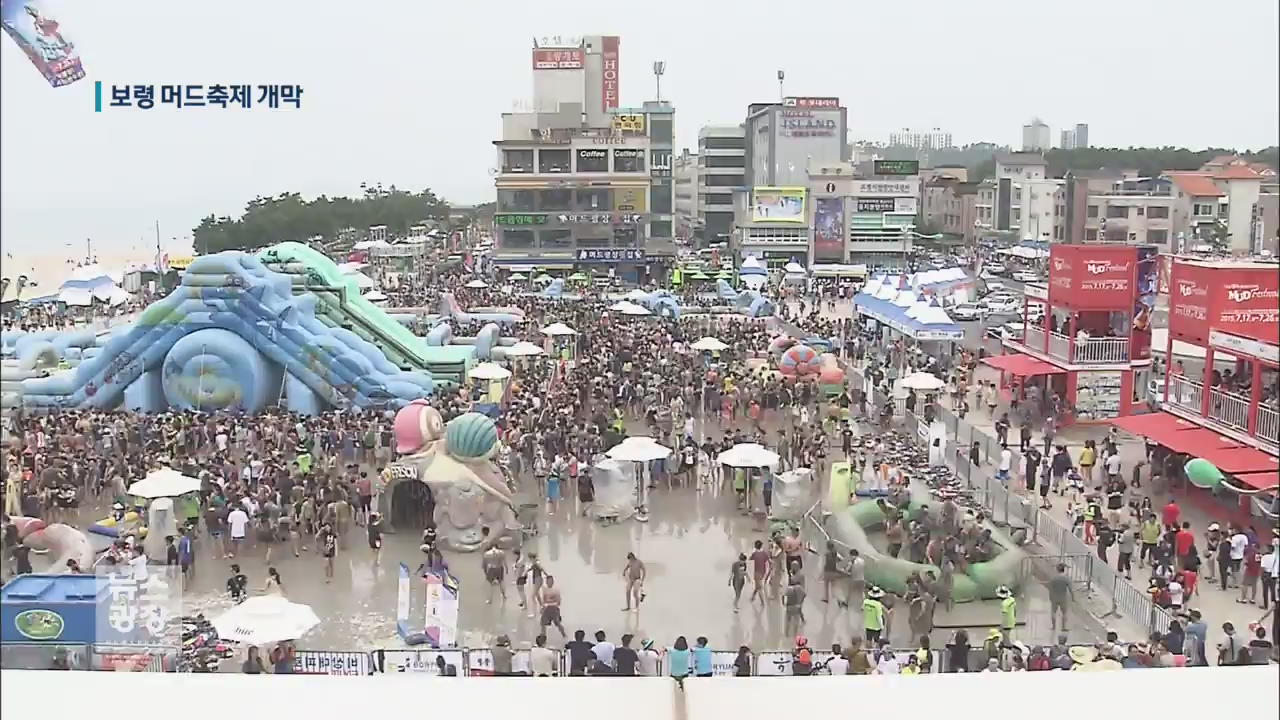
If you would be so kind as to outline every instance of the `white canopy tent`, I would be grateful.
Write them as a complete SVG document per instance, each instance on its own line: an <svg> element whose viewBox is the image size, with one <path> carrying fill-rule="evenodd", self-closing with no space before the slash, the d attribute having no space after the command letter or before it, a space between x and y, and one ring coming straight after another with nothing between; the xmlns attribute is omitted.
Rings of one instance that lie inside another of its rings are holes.
<svg viewBox="0 0 1280 720"><path fill-rule="evenodd" d="M577 331L565 324L560 322L556 322L542 329L543 334L551 337L570 336L574 336L579 335Z"/></svg>
<svg viewBox="0 0 1280 720"><path fill-rule="evenodd" d="M540 355L545 352L542 348L528 341L520 341L506 350L507 357L524 357Z"/></svg>

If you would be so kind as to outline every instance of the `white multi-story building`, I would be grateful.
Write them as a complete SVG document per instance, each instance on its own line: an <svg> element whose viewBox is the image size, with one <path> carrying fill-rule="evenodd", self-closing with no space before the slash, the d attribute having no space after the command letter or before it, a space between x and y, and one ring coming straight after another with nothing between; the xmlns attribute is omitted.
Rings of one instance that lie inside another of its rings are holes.
<svg viewBox="0 0 1280 720"><path fill-rule="evenodd" d="M1047 165L1042 155L1035 153L998 153L995 159L996 205L996 223L993 229L1020 233L1019 237L1030 235L1031 239L1051 239L1053 232L1052 222L1054 209L1053 193L1060 181L1046 178ZM1027 208L1024 218L1024 204L1035 205Z"/></svg>
<svg viewBox="0 0 1280 720"><path fill-rule="evenodd" d="M667 102L646 102L639 108L618 107L618 37L536 40L533 50L534 111L502 114L502 136L497 141L494 264L511 268L607 270L635 279L663 276L674 257L674 199L672 169L673 107Z"/></svg>
<svg viewBox="0 0 1280 720"><path fill-rule="evenodd" d="M1022 127L1022 142L1021 151L1026 152L1043 152L1050 149L1050 127L1039 118L1033 118L1031 122Z"/></svg>
<svg viewBox="0 0 1280 720"><path fill-rule="evenodd" d="M746 187L745 172L745 132L741 125L709 126L701 127L699 132L697 161L698 167L697 214L702 240L707 243L728 242L733 231L734 223L733 193Z"/></svg>
<svg viewBox="0 0 1280 720"><path fill-rule="evenodd" d="M674 202L676 229L676 236L687 241L699 236L701 226L698 212L700 183L699 176L698 155L690 152L686 147L680 155L674 158L673 165Z"/></svg>

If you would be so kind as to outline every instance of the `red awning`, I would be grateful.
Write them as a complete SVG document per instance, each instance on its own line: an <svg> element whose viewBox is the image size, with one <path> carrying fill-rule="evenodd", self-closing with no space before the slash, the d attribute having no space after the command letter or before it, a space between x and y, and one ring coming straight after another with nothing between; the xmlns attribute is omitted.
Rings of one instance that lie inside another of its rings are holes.
<svg viewBox="0 0 1280 720"><path fill-rule="evenodd" d="M1234 476L1236 480L1257 490L1275 490L1280 484L1280 472L1274 470L1267 472L1238 474Z"/></svg>
<svg viewBox="0 0 1280 720"><path fill-rule="evenodd" d="M1244 447L1212 449L1205 453L1196 455L1214 464L1222 472L1237 475L1270 471L1275 472L1279 462L1276 457L1253 448Z"/></svg>
<svg viewBox="0 0 1280 720"><path fill-rule="evenodd" d="M1025 354L1011 354L983 358L983 362L991 366L1018 376L1026 377L1064 373L1063 369L1050 363L1042 361Z"/></svg>
<svg viewBox="0 0 1280 720"><path fill-rule="evenodd" d="M1240 444L1229 438L1168 413L1154 413L1121 417L1111 420L1110 423L1132 434L1149 439L1174 451L1198 457L1204 457L1213 451L1225 449L1244 449Z"/></svg>

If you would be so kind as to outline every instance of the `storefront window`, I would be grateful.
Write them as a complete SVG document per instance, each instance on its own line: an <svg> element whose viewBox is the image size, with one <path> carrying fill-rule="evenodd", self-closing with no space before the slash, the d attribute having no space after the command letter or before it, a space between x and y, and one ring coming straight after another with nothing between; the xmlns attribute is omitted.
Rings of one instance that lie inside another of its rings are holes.
<svg viewBox="0 0 1280 720"><path fill-rule="evenodd" d="M672 221L652 221L650 224L650 237L657 238L672 238Z"/></svg>
<svg viewBox="0 0 1280 720"><path fill-rule="evenodd" d="M539 206L540 210L547 211L570 210L571 206L573 191L569 189L548 189L540 191Z"/></svg>
<svg viewBox="0 0 1280 720"><path fill-rule="evenodd" d="M533 172L534 166L534 150L503 150L503 172L510 173L515 173L524 172L529 173Z"/></svg>
<svg viewBox="0 0 1280 720"><path fill-rule="evenodd" d="M608 151L605 149L593 149L580 149L576 151L576 168L577 172L608 172Z"/></svg>
<svg viewBox="0 0 1280 720"><path fill-rule="evenodd" d="M571 171L570 162L570 151L566 149L553 150L544 149L538 152L539 170L540 173L567 173Z"/></svg>
<svg viewBox="0 0 1280 720"><path fill-rule="evenodd" d="M610 243L610 238L606 237L579 237L576 241L577 247L588 248L599 248L608 247Z"/></svg>
<svg viewBox="0 0 1280 720"><path fill-rule="evenodd" d="M507 249L526 249L534 247L535 235L534 231L528 230L505 230L500 232L498 246Z"/></svg>
<svg viewBox="0 0 1280 720"><path fill-rule="evenodd" d="M613 245L616 247L636 247L638 238L638 228L633 226L631 227L621 227L615 228L613 235Z"/></svg>
<svg viewBox="0 0 1280 720"><path fill-rule="evenodd" d="M644 172L646 168L645 165L645 151L641 149L614 149L614 172Z"/></svg>
<svg viewBox="0 0 1280 720"><path fill-rule="evenodd" d="M527 212L535 210L535 193L530 190L499 190L497 198L497 212Z"/></svg>
<svg viewBox="0 0 1280 720"><path fill-rule="evenodd" d="M655 180L650 190L650 200L649 204L650 212L656 214L671 214L673 207L672 185L665 183L660 183Z"/></svg>
<svg viewBox="0 0 1280 720"><path fill-rule="evenodd" d="M575 209L580 210L609 211L613 208L609 189L604 188L599 189L581 189L576 191L576 198Z"/></svg>
<svg viewBox="0 0 1280 720"><path fill-rule="evenodd" d="M558 229L556 230L548 230L540 232L540 245L543 248L558 249L569 249L572 245L571 231L566 229Z"/></svg>

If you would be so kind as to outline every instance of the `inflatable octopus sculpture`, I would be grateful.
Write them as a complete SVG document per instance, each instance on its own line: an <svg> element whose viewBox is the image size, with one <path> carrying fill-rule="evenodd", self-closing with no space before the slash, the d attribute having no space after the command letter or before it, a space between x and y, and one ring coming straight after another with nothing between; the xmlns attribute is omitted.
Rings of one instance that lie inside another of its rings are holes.
<svg viewBox="0 0 1280 720"><path fill-rule="evenodd" d="M488 416L474 412L461 415L446 424L438 411L423 400L414 400L398 411L393 426L399 460L382 471L382 497L390 498L395 485L402 481L423 482L430 488L435 501L434 518L438 538L444 548L462 552L484 551L515 533L519 528L515 515L513 498L514 490L494 460L500 448L496 426Z"/></svg>

